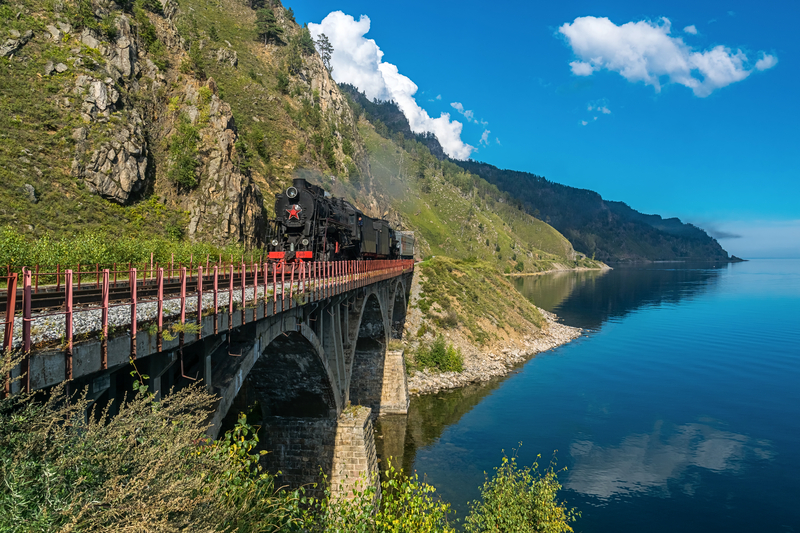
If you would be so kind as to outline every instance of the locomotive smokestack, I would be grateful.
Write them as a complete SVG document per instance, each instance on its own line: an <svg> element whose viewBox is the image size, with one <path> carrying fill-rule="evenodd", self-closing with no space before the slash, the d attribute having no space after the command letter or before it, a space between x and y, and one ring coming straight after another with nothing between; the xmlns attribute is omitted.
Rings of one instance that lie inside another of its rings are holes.
<svg viewBox="0 0 800 533"><path fill-rule="evenodd" d="M293 185L298 191L305 190L306 188L306 180L303 178L299 177L295 177L293 180Z"/></svg>

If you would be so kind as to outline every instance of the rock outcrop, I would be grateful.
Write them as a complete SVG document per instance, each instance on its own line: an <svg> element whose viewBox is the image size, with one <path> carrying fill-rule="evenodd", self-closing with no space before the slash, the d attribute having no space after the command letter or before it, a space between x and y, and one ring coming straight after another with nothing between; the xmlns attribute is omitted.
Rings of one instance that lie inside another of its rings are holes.
<svg viewBox="0 0 800 533"><path fill-rule="evenodd" d="M33 38L33 31L28 30L22 34L16 30L10 30L9 32L10 38L7 39L4 44L0 46L0 57L8 57L14 54Z"/></svg>
<svg viewBox="0 0 800 533"><path fill-rule="evenodd" d="M183 208L191 214L188 232L189 238L224 242L231 239L251 244L258 244L263 240L265 226L262 195L250 176L241 171L236 162L237 157L235 144L237 136L230 106L213 93L215 85L213 79L209 79L206 86L212 93L209 103L202 103L197 85L187 85L184 95L183 109L193 124L201 127L197 155L201 165L198 171L200 178L198 187L182 197Z"/></svg>
<svg viewBox="0 0 800 533"><path fill-rule="evenodd" d="M137 198L147 185L148 152L144 128L144 123L137 110L133 109L129 114L129 122L112 132L112 140L105 142L92 150L91 155L87 157L87 127L76 128L72 136L76 140L77 152L80 156L73 161L72 173L77 177L82 177L89 189L107 199L124 205Z"/></svg>

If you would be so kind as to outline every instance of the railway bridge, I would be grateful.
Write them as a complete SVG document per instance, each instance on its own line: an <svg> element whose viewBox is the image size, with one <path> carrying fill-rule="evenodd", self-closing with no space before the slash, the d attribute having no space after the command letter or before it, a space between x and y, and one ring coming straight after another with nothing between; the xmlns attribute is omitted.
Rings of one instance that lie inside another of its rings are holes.
<svg viewBox="0 0 800 533"><path fill-rule="evenodd" d="M199 380L219 398L207 432L215 437L243 410L257 406L255 415L262 427L262 446L271 452L261 458L270 472L282 471L280 482L294 486L317 481L321 467L336 490L348 491L359 478L378 473L372 424L375 415L407 412L408 400L403 351L390 349L391 341L402 333L413 273L413 261L349 261L302 263L288 266L267 263L213 264L158 267L151 265L101 268L99 264L91 271L68 269L44 274L38 267L7 274L7 291L0 291L0 312L5 313L3 349L23 352L24 359L6 380L3 394L42 390L66 381L71 390L85 389L89 397L99 403L113 401L111 409L132 392L131 363L151 380L148 384L157 397Z"/></svg>

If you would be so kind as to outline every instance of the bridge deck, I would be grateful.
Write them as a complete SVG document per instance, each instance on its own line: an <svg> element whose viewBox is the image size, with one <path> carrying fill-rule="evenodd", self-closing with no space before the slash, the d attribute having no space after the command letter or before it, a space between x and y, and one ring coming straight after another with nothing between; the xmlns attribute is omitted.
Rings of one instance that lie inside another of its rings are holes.
<svg viewBox="0 0 800 533"><path fill-rule="evenodd" d="M119 273L97 268L95 282L81 284L69 269L60 274L55 290L42 287L38 293L38 270L23 268L21 274L10 274L5 279L8 288L0 297L5 303L5 321L0 327L3 331L3 351L20 350L26 355L22 370L29 368L31 353L39 350L56 348L63 351L67 359L65 379L72 379L72 351L77 341L101 339L102 369L107 368L107 344L109 335L130 335L134 357L137 331L146 330L156 335L159 349L163 338L167 340L177 332L192 331L183 324L202 324L203 316L216 316L223 311L232 316L234 310L241 310L243 324L251 313L252 320L320 300L409 272L413 269L413 260L384 261L379 260L300 263L291 265L269 264L214 265L207 270L200 266L190 269L183 267L165 277L165 268L157 268L141 273L134 268L124 274L125 281L117 280ZM5 394L10 390L6 379ZM30 390L29 383L22 388Z"/></svg>

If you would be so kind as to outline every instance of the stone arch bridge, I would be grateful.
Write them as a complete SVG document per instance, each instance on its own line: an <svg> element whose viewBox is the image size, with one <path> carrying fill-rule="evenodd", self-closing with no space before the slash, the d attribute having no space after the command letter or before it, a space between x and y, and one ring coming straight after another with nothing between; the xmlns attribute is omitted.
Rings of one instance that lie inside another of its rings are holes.
<svg viewBox="0 0 800 533"><path fill-rule="evenodd" d="M57 348L40 348L31 343L31 325L39 319L30 311L32 270L23 270L20 297L23 313L21 327L11 327L8 319L5 345L33 346L17 373L27 371L27 378L12 385L10 391L43 389L67 380L72 387L88 387L89 396L98 402L119 401L132 390L129 361L133 357L140 372L151 377L151 388L158 396L202 378L206 387L220 397L211 416L209 434L215 436L235 419L237 413L258 405L255 415L262 428L262 446L271 452L261 458L270 472L282 471L280 482L294 486L317 481L321 467L335 489L349 490L358 479L378 472L371 420L379 414L407 412L409 402L403 352L389 347L402 334L413 274L413 261L373 261L312 264L279 272L267 265L241 266L238 277L232 267L229 277L219 277L227 269L215 267L213 277L201 267L194 277L183 269L178 277L181 290L177 299L164 295L165 275L162 269L149 281L158 285L157 299L138 299L135 286L128 301L108 303L109 273L103 278L103 328L107 326L109 310L122 308L131 318L127 332L84 337L83 343L71 338ZM71 336L82 309L65 302L63 316ZM148 284L139 282L135 269L129 277L141 294ZM156 318L142 317L142 311L155 302ZM195 324L194 328L172 327L180 334L170 335L170 324ZM181 314L165 311L177 300ZM65 293L74 289L72 279L65 281ZM196 301L194 309L186 304Z"/></svg>

